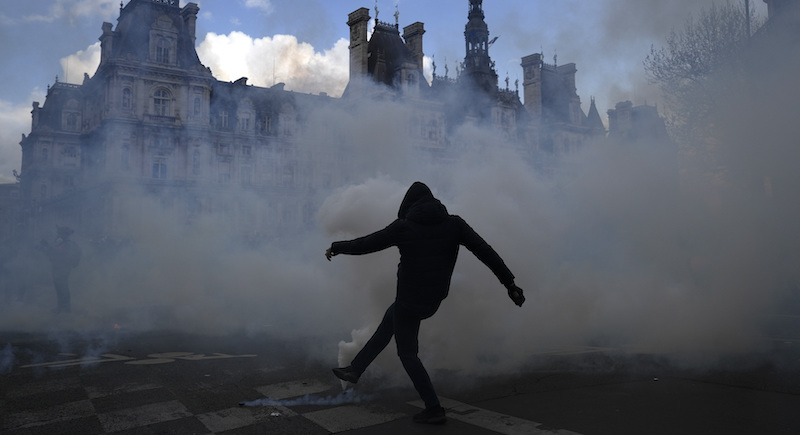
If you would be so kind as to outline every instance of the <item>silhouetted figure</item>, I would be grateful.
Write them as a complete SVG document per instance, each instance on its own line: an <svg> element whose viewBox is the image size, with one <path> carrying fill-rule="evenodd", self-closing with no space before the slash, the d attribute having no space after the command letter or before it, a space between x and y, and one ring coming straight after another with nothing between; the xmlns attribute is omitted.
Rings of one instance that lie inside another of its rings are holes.
<svg viewBox="0 0 800 435"><path fill-rule="evenodd" d="M74 231L68 227L57 226L57 236L53 246L43 240L40 245L40 249L43 251L50 261L52 269L52 276L57 298L57 307L56 311L60 313L68 313L71 309L71 297L69 287L69 277L73 269L80 263L81 255L81 251L77 244L69 238Z"/></svg>
<svg viewBox="0 0 800 435"><path fill-rule="evenodd" d="M448 293L451 279L460 245L464 245L495 274L508 291L508 295L520 307L525 300L522 290L514 284L514 276L494 249L483 239L459 216L449 215L444 205L434 197L429 188L421 182L415 182L410 187L401 203L397 219L385 228L374 233L354 240L334 242L325 254L328 261L336 254L358 255L376 252L396 245L400 250L400 260L397 275L396 300L387 310L375 333L347 367L333 369L334 375L345 381L356 383L361 375L394 336L399 356L403 366L427 408L413 417L415 422L436 424L445 422L446 418L428 374L418 356L418 335L421 321L432 316Z"/></svg>

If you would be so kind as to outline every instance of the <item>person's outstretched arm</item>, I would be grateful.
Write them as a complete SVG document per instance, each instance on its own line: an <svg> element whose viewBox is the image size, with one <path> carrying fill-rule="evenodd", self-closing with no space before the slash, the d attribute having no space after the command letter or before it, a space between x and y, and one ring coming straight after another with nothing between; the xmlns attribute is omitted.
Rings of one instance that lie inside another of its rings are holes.
<svg viewBox="0 0 800 435"><path fill-rule="evenodd" d="M329 262L333 256L340 254L361 255L380 251L396 244L397 224L397 220L383 229L363 237L347 241L341 241L333 242L331 246L326 250L325 255Z"/></svg>
<svg viewBox="0 0 800 435"><path fill-rule="evenodd" d="M515 284L515 278L513 274L496 251L468 224L463 219L459 218L462 226L461 243L492 271L506 288L509 296L516 305L521 307L525 300L524 293L522 289Z"/></svg>

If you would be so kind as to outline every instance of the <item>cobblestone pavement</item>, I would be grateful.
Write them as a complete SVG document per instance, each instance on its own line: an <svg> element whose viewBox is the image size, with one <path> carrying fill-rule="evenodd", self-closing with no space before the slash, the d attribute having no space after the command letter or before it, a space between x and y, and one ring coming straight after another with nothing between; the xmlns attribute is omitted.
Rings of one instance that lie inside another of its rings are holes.
<svg viewBox="0 0 800 435"><path fill-rule="evenodd" d="M411 417L421 406L412 388L385 386L380 378L365 377L355 388L344 391L327 366L297 352L304 347L265 338L236 340L167 333L125 334L99 340L74 335L56 340L44 335L0 333L3 363L0 378L0 434L318 434L396 434L423 433L452 434L668 434L687 433L798 434L800 423L796 410L800 408L800 342L789 340L774 343L768 354L733 358L721 369L697 371L678 370L655 356L623 354L614 349L570 345L543 351L527 373L476 380L445 373L433 374L449 419L444 426L414 424Z"/></svg>

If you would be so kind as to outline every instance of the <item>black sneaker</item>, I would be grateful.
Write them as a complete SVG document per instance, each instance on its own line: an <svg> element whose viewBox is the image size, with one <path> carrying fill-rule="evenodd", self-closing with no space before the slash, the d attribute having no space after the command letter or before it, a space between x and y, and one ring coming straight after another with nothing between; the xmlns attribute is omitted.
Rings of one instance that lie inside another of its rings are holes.
<svg viewBox="0 0 800 435"><path fill-rule="evenodd" d="M432 424L442 424L446 422L445 409L440 406L436 406L438 407L428 408L419 413L415 414L412 420L417 423Z"/></svg>
<svg viewBox="0 0 800 435"><path fill-rule="evenodd" d="M342 368L336 368L332 369L335 376L340 379L354 384L358 382L360 375L350 366Z"/></svg>

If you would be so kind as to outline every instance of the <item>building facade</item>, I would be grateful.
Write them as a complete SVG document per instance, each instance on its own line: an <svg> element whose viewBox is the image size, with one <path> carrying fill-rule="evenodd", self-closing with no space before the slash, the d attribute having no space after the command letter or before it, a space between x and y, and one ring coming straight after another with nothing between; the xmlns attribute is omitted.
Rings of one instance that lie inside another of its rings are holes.
<svg viewBox="0 0 800 435"><path fill-rule="evenodd" d="M332 163L319 164L320 157L299 148L297 139L312 121L307 115L313 108L357 104L360 99L403 101L414 115L409 117L410 144L436 156L453 146L452 131L467 122L494 129L503 141L516 147L536 165L606 134L593 100L588 117L582 112L575 87L576 65L547 65L539 53L522 58L524 105L519 97L519 86L501 88L489 52L491 43L480 0L470 0L465 35L466 54L455 78L434 74L431 84L423 77L423 22L406 26L401 37L398 25L375 21L374 31L368 39L369 10L363 7L350 14L350 81L341 99L286 91L281 84L268 88L249 86L245 77L233 82L218 81L200 61L195 50L195 25L199 8L194 2L181 7L176 0L130 0L121 10L116 28L110 23L101 24L101 62L93 76L85 75L82 85L57 82L48 88L44 105L33 102L31 133L21 140L23 158L20 179L21 212L34 238L51 232L55 225L68 225L91 238L125 238L131 213L155 201L181 221L190 222L206 214L222 215L239 233L251 237L270 237L310 225L318 200L317 191L348 180L344 156L327 156Z"/></svg>

